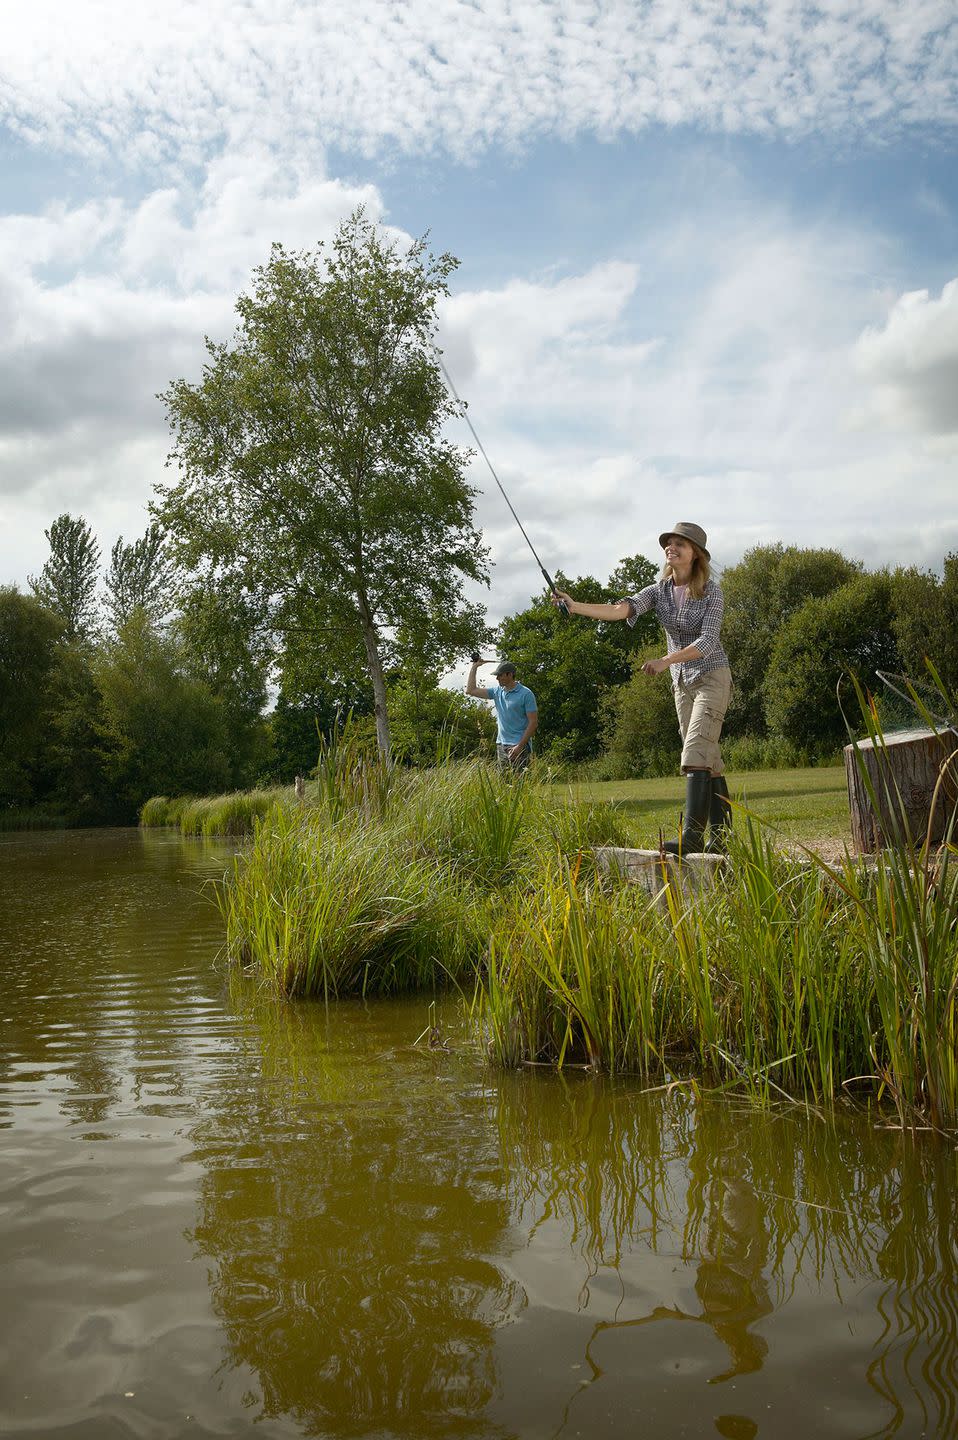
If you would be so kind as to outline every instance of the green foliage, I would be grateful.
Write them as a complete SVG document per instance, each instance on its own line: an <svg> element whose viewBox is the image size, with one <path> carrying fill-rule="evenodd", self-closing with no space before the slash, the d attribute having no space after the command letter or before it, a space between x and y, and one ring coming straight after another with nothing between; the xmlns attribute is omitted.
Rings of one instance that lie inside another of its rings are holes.
<svg viewBox="0 0 958 1440"><path fill-rule="evenodd" d="M147 797L161 793L194 794L227 789L230 777L227 729L222 709L206 685L183 674L175 641L151 631L143 611L137 608L112 642L96 658L96 677L103 704L103 736L110 750L109 779L121 814L132 820Z"/></svg>
<svg viewBox="0 0 958 1440"><path fill-rule="evenodd" d="M465 481L466 456L443 438L442 428L454 411L432 351L437 303L446 293L455 258L429 254L424 240L404 250L389 242L358 212L340 228L329 250L295 254L274 245L269 263L254 272L252 292L238 299L239 329L232 345L213 345L201 384L175 381L165 395L181 480L161 489L157 515L172 535L178 559L211 588L243 593L279 653L307 647L325 654L327 671L347 675L364 666L373 692L380 747L389 750L384 674L405 657L436 671L485 635L481 609L464 598L463 581L486 578L486 553L473 523L474 490Z"/></svg>
<svg viewBox="0 0 958 1440"><path fill-rule="evenodd" d="M604 762L610 778L626 779L674 773L678 767L681 745L672 687L667 673L651 678L640 671L643 661L661 654L661 644L644 649L633 660L631 677L617 688L608 692L603 701L603 735L605 742Z"/></svg>
<svg viewBox="0 0 958 1440"><path fill-rule="evenodd" d="M568 618L555 608L547 596L534 597L526 609L504 619L499 628L499 652L517 665L517 677L535 693L541 719L535 747L563 762L583 760L595 755L600 748L602 723L601 696L608 688L620 685L629 677L631 656L648 641L659 625L655 617L643 616L633 629L622 623L604 625L576 616ZM611 602L654 581L656 568L641 555L623 559L606 586L590 575L567 582L561 574L556 576L557 585L587 603Z"/></svg>
<svg viewBox="0 0 958 1440"><path fill-rule="evenodd" d="M405 763L429 767L441 760L464 759L472 755L494 753L496 723L487 706L461 694L441 687L429 675L415 675L395 682L388 687L388 703L394 752Z"/></svg>
<svg viewBox="0 0 958 1440"><path fill-rule="evenodd" d="M728 567L720 576L725 606L722 638L730 663L735 685L724 728L727 735L751 734L759 736L766 733L765 680L777 637L790 616L810 599L822 598L860 574L862 566L831 549L803 549L778 543L751 548L737 565Z"/></svg>
<svg viewBox="0 0 958 1440"><path fill-rule="evenodd" d="M129 809L117 800L113 780L115 753L107 729L101 692L98 684L96 652L83 642L65 642L58 647L56 663L51 673L49 694L50 716L45 739L44 762L47 780L46 794L71 826L118 822L130 818Z"/></svg>
<svg viewBox="0 0 958 1440"><path fill-rule="evenodd" d="M925 658L933 661L945 685L953 690L958 690L958 553L945 556L942 578L913 568L896 570L892 577L893 627L905 671L916 681L924 681L926 675Z"/></svg>
<svg viewBox="0 0 958 1440"><path fill-rule="evenodd" d="M50 554L39 577L31 577L30 584L37 599L62 619L66 637L71 640L93 638L98 622L97 591L100 551L88 524L83 518L64 513L44 532L50 546Z"/></svg>
<svg viewBox="0 0 958 1440"><path fill-rule="evenodd" d="M899 670L901 663L892 627L892 585L888 574L862 574L823 598L812 599L795 609L775 639L764 688L768 727L789 742L815 756L838 750L847 740L846 726L836 691L842 676L853 675L870 690L876 688L876 669Z"/></svg>
<svg viewBox="0 0 958 1440"><path fill-rule="evenodd" d="M175 603L176 568L168 554L163 533L158 525L150 524L142 537L128 545L119 536L112 548L110 565L105 578L104 606L111 629L114 634L129 620L135 607L140 606L154 627L161 625L168 617Z"/></svg>
<svg viewBox="0 0 958 1440"><path fill-rule="evenodd" d="M63 620L33 597L23 595L14 587L0 587L0 731L3 741L0 751L0 807L28 806L34 798L43 745L49 722L49 679L56 662L56 646L65 626Z"/></svg>
<svg viewBox="0 0 958 1440"><path fill-rule="evenodd" d="M195 584L185 589L180 598L180 610L172 627L179 663L187 675L215 695L225 724L230 783L245 785L268 771L271 760L269 729L262 712L267 701L267 682L270 666L269 648L249 597L229 585L212 586Z"/></svg>

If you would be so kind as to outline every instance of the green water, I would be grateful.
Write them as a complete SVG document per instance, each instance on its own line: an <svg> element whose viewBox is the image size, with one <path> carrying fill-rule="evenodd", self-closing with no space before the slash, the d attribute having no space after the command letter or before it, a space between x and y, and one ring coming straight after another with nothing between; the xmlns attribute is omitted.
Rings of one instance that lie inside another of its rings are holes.
<svg viewBox="0 0 958 1440"><path fill-rule="evenodd" d="M220 922L202 886L224 870L229 851L170 835L121 831L0 835L3 994L0 1003L0 1434L81 1440L202 1436L549 1437L950 1437L958 1434L955 1150L922 1136L917 1143L848 1111L826 1124L797 1110L761 1115L734 1101L703 1101L687 1090L644 1095L633 1085L537 1072L498 1075L480 1065L456 1000L439 1006L446 1051L413 1044L428 1023L427 1000L331 1006L278 1003L219 964Z"/></svg>

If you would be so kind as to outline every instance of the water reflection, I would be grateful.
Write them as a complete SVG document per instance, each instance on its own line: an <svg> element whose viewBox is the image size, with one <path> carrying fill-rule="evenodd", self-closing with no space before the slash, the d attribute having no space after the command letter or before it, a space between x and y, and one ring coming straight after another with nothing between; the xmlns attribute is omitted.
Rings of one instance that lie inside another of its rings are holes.
<svg viewBox="0 0 958 1440"><path fill-rule="evenodd" d="M585 1363L564 1407L563 1426L583 1427L592 1412L584 1394L592 1387L619 1395L624 1364L636 1375L655 1376L663 1354L685 1392L673 1415L701 1414L702 1432L734 1436L821 1433L879 1436L958 1433L958 1322L955 1259L955 1152L920 1145L839 1115L827 1126L793 1113L769 1116L676 1093L667 1101L611 1085L599 1090L591 1083L552 1081L553 1103L526 1104L527 1079L517 1075L503 1085L495 1110L515 1213L531 1238L557 1226L579 1258L584 1283L566 1289L565 1305L593 1318L582 1352ZM735 1406L708 1400L705 1385L738 1390ZM689 1337L705 1329L719 1344L706 1347ZM817 1406L811 1398L832 1386L837 1393ZM535 1277L537 1267L526 1259L519 1272ZM739 1408L742 1395L755 1397L746 1414ZM790 1396L791 1414L780 1411L783 1392ZM554 1291L542 1299L555 1307L563 1301ZM661 1259L677 1261L664 1273Z"/></svg>
<svg viewBox="0 0 958 1440"><path fill-rule="evenodd" d="M367 1433L366 1427L403 1427L421 1435L447 1432L453 1419L474 1425L496 1388L491 1336L522 1306L522 1290L499 1269L494 1259L509 1220L494 1136L483 1123L485 1101L477 1090L454 1083L448 1061L397 1043L388 1008L338 1007L332 1025L320 1006L279 1004L249 995L240 1000L261 1041L259 1064L245 1093L227 1098L219 1114L194 1132L195 1155L206 1167L193 1243L216 1264L211 1279L214 1305L224 1324L232 1363L251 1367L260 1375L262 1413L292 1415L310 1431ZM408 1036L414 1038L414 1011L407 1007Z"/></svg>
<svg viewBox="0 0 958 1440"><path fill-rule="evenodd" d="M477 1062L457 1000L440 1002L449 1053L413 1048L427 1021L427 1000L332 1007L281 1004L217 967L218 921L196 890L226 863L223 849L116 831L113 835L0 837L4 985L0 995L0 1201L7 1304L0 1315L8 1393L0 1397L0 1430L9 1435L242 1434L255 1420L270 1439L311 1434L613 1437L629 1423L653 1436L879 1437L957 1434L956 1152L904 1137L848 1112L823 1125L794 1109L765 1115L683 1091L645 1095L632 1085L544 1073L491 1074Z"/></svg>

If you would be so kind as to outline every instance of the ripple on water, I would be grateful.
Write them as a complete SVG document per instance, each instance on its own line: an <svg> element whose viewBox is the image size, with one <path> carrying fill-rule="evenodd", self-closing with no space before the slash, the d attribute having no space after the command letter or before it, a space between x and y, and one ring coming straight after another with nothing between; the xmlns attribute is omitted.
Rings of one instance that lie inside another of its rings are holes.
<svg viewBox="0 0 958 1440"><path fill-rule="evenodd" d="M0 1000L0 1216L6 1304L0 1312L0 1342L8 1358L0 1430L11 1436L173 1436L325 1434L505 1437L584 1433L601 1440L640 1425L647 1435L828 1436L956 1434L956 1180L954 1155L876 1133L843 1115L826 1127L789 1114L767 1116L584 1078L493 1074L474 1061L456 1000L442 1002L448 1033L464 1040L450 1055L416 1051L426 1002L331 1007L278 1004L220 969L220 921L199 886L223 861L170 837L101 832L0 842L4 933L17 959Z"/></svg>

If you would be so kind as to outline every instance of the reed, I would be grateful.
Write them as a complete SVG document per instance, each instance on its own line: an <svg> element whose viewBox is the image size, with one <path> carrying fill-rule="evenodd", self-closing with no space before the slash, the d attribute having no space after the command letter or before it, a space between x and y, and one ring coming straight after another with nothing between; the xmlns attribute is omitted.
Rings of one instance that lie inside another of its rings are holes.
<svg viewBox="0 0 958 1440"><path fill-rule="evenodd" d="M625 818L608 807L571 802L556 785L498 773L480 761L442 763L427 771L384 765L347 735L325 748L304 800L282 790L150 805L144 824L173 812L188 833L254 833L220 894L231 956L286 995L370 995L456 984L471 994L475 1033L492 1063L505 1067L540 1065L635 1073L652 1085L694 1075L722 1088L739 1087L763 1103L793 1097L816 1109L859 1087L892 1097L903 1125L922 1117L940 1129L958 1126L958 869L953 848L914 843L906 833L872 863L786 857L771 830L746 814L735 827L722 880L697 900L668 885L664 909L621 879L596 874L594 845L629 842Z"/></svg>
<svg viewBox="0 0 958 1440"><path fill-rule="evenodd" d="M153 796L146 801L141 808L139 815L139 824L144 827L164 827L173 823L169 817L171 802L167 796Z"/></svg>
<svg viewBox="0 0 958 1440"><path fill-rule="evenodd" d="M283 994L334 997L351 993L367 995L428 988L471 974L484 940L482 909L451 873L432 858L412 855L395 829L368 826L362 817L350 816L333 825L316 809L298 813L276 808L257 828L251 851L235 860L233 876L219 896L232 955L275 985Z"/></svg>
<svg viewBox="0 0 958 1440"><path fill-rule="evenodd" d="M817 860L852 905L874 993L878 1022L870 1047L874 1070L893 1097L902 1123L911 1124L917 1111L938 1129L958 1126L958 869L956 865L955 736L949 733L925 834L913 836L904 799L898 790L877 709L856 683L856 696L877 763L878 781L874 779L856 745L854 757L871 805L887 817L888 843L877 855L873 869L846 865L839 874ZM950 814L942 841L932 842L932 819L940 791L951 797ZM936 721L917 691L911 689L915 707L932 729ZM949 712L953 704L933 666L929 666L932 682Z"/></svg>

